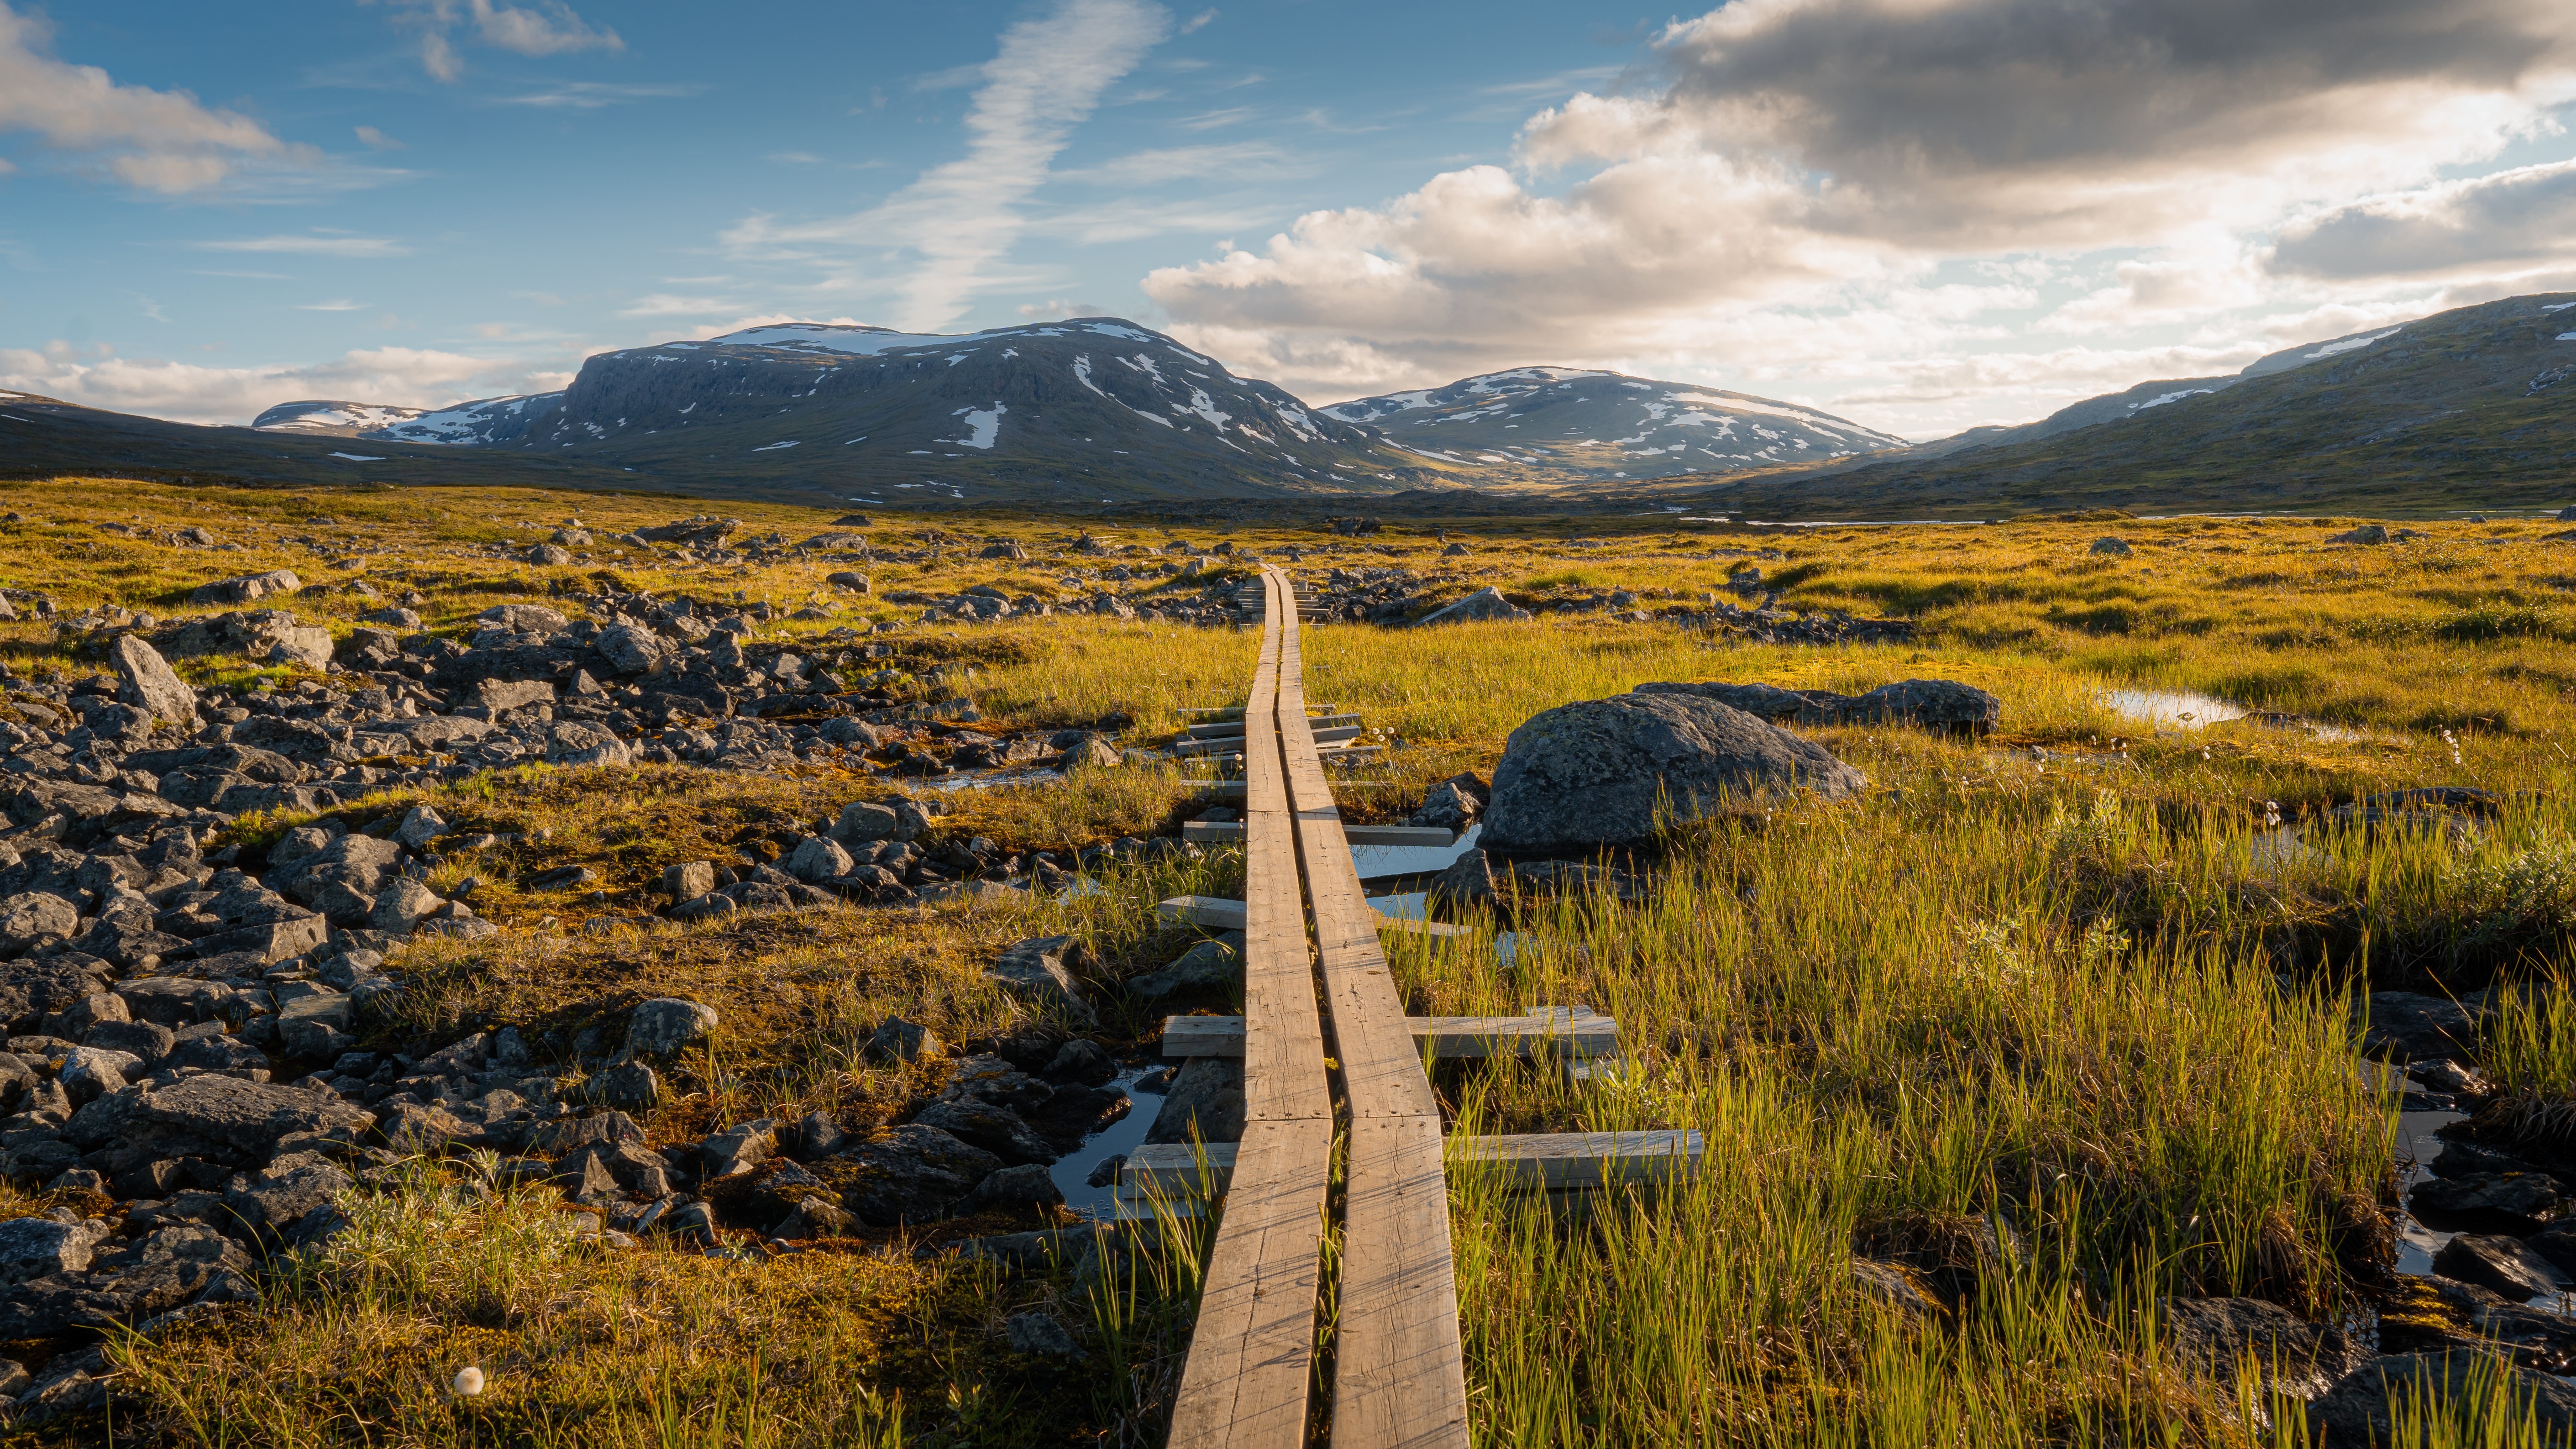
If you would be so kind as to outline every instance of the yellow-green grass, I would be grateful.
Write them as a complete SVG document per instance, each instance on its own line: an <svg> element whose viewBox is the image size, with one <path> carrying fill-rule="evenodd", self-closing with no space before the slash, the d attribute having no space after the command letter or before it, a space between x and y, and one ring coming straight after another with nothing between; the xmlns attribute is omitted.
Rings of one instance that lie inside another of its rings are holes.
<svg viewBox="0 0 2576 1449"><path fill-rule="evenodd" d="M1872 778L1863 800L1678 831L1647 897L1528 900L1508 966L1483 931L1447 946L1390 938L1410 1007L1445 1014L1582 1002L1619 1018L1629 1073L1579 1089L1535 1068L1442 1066L1434 1076L1455 1132L1675 1125L1705 1133L1713 1170L1683 1192L1610 1201L1583 1226L1550 1222L1463 1175L1452 1196L1478 1440L1498 1444L2291 1443L2303 1420L2241 1373L2204 1373L2169 1352L2159 1306L2179 1293L2253 1293L2320 1315L2366 1310L2385 1264L2391 1101L2359 1084L2350 996L2372 980L2443 991L2565 974L2570 911L2568 556L2547 525L2429 525L2430 540L2352 548L2307 523L2176 520L1748 532L1586 520L1450 525L1475 551L1443 560L1427 526L1359 542L1288 529L1184 530L1189 541L1306 553L1298 572L1399 563L1422 572L1426 604L1491 582L1530 606L1631 588L1650 609L1690 607L1750 562L1797 608L1908 613L1918 636L1902 646L1805 648L1579 614L1421 632L1329 624L1307 634L1308 691L1399 741L1346 798L1353 819L1398 818L1442 774L1491 769L1509 732L1537 710L1662 679L1730 679L1852 691L1906 677L1966 679L2003 699L2002 734L1979 744L1873 727L1813 732ZM899 1391L905 1435L931 1443L1152 1442L1188 1255L1110 1309L1058 1281L1006 1285L952 1265L822 1251L758 1265L545 1248L516 1318L484 1324L468 1248L547 1204L434 1207L424 1184L359 1241L248 1309L136 1353L137 1413L179 1442L828 1443L883 1436ZM901 1109L937 1077L863 1061L856 1044L889 1013L968 1038L1030 1023L979 971L1008 939L1072 930L1101 948L1111 978L1168 961L1192 936L1152 920L1160 896L1232 891L1239 855L1110 869L1074 898L573 933L598 907L514 884L555 863L589 863L627 915L669 862L778 849L782 833L892 784L827 772L788 782L685 769L526 774L361 803L360 817L428 800L472 828L549 837L441 865L436 884L481 874L501 939L414 945L395 960L414 985L383 1038L519 1023L568 1037L642 995L698 994L725 1014L714 1051L675 1065L647 1130L674 1143L718 1120L829 1107L866 1119ZM1124 712L1147 738L1242 695L1256 634L1067 617L894 632L905 663L975 662L968 692L996 727L1054 728ZM362 521L440 579L422 612L443 628L569 571L441 552L580 516L601 535L674 517L670 502L501 492L270 496L133 488L99 508L77 491L17 488L0 505L38 518L244 520L292 533L310 512ZM934 831L1055 849L1157 830L1197 807L1182 770L1119 768L1061 783L949 794ZM265 541L241 553L139 552L78 522L15 551L5 584L166 613L183 585L316 558ZM1018 538L1035 558L867 566L880 591L984 583L1061 598L1075 529L1046 521L878 520L880 549L922 530ZM1093 1395L998 1348L1000 1317L1049 1298L1072 1320L1138 1325L1117 1393ZM2493 1019L2488 1064L2546 1126L2576 1093L2576 1034L2559 993ZM1854 1284L1854 1250L1964 1267L1985 1221L2012 1229L1963 1308L1914 1319ZM2423 784L2520 792L2473 833L2326 823L2325 807ZM2186 689L2345 727L2342 736L2249 723L2162 732L2110 709L2104 689ZM612 562L644 586L801 602L834 564L696 571ZM479 1409L439 1391L466 1353L509 1365ZM20 665L87 667L25 625L6 627ZM749 531L819 531L830 515L742 504ZM342 1366L306 1362L331 1337L413 1347ZM337 592L288 604L339 626L372 605ZM853 611L788 633L912 612L848 598ZM695 1418L669 1426L654 1385L678 1385ZM700 1325L785 1345L754 1360ZM1153 1026L1128 1008L1102 1030L1122 1045ZM2085 552L2112 531L2136 548L2126 559ZM1163 530L1128 526L1112 541L1160 546Z"/></svg>

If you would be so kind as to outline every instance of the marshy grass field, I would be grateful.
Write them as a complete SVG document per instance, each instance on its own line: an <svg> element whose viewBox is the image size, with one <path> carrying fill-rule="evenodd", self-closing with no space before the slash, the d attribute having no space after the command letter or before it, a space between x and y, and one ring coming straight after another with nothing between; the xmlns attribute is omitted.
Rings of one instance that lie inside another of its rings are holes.
<svg viewBox="0 0 2576 1449"><path fill-rule="evenodd" d="M983 585L1072 604L1102 586L1082 570L1212 556L1217 568L1162 585L1189 594L1254 553L1322 589L1336 571L1411 569L1420 611L1492 585L1536 618L1420 629L1335 622L1307 635L1308 698L1362 714L1386 754L1344 801L1352 820L1401 820L1438 779L1492 769L1512 728L1544 708L1677 679L1858 691L1907 677L1965 680L2002 699L1999 730L1971 741L1882 726L1804 730L1869 777L1860 799L1672 826L1630 891L1517 898L1457 939L1389 938L1411 1011L1495 1015L1580 1002L1619 1020L1623 1061L1591 1082L1508 1061L1435 1067L1453 1134L1684 1127L1704 1133L1707 1169L1685 1187L1607 1196L1569 1217L1458 1169L1451 1204L1475 1439L1498 1445L2283 1445L2315 1442L2267 1364L2181 1352L2171 1305L2195 1297L2258 1298L2364 1336L2408 1291L2397 1269L2397 1086L2361 1071L2361 1003L2372 990L2455 996L2522 981L2482 1020L2500 1117L2562 1139L2576 1120L2576 1014L2563 991L2576 912L2576 538L2548 521L2432 522L2384 544L2331 542L2360 519L2035 519L1965 527L1742 528L1655 517L1404 522L1364 539L1299 528L875 515L866 595L792 554L710 566L605 541L700 510L682 499L457 489L266 492L65 480L0 485L0 587L51 597L53 616L0 624L0 662L19 675L100 670L84 620L188 614L195 584L282 566L308 586L280 606L339 632L404 595L434 633L582 580L813 611L764 631L828 660L866 629L923 695L970 698L991 730L1119 724L1123 744L1165 738L1187 708L1240 701L1259 634L1076 614L932 625L887 595ZM997 1219L741 1257L577 1244L554 1188L497 1183L487 1162L422 1160L350 1201L351 1231L270 1271L260 1301L117 1343L111 1408L28 1431L41 1442L242 1445L1153 1445L1179 1368L1204 1224L1139 1227L1118 1251L1021 1273L924 1244L1038 1226ZM867 1036L897 1014L959 1042L1011 1029L1029 1012L980 978L1000 945L1066 931L1092 943L1106 1045L1150 1054L1159 1014L1118 1005L1117 980L1167 964L1198 937L1153 917L1163 896L1236 892L1241 857L1224 849L1102 862L1077 891L903 909L850 907L585 931L641 909L668 864L771 851L774 832L905 785L824 768L768 775L663 765L509 772L341 807L355 821L431 802L462 828L518 837L498 855L441 867L481 875L498 938L418 941L388 962L407 989L370 1040L409 1051L503 1024L570 1035L649 996L688 995L722 1014L714 1047L672 1072L644 1128L657 1144L753 1116L893 1117L939 1069L871 1064ZM934 832L1055 851L1170 833L1206 803L1177 768L1138 764L1021 786L947 792ZM1782 610L1910 620L1902 645L1772 646L1667 617L1743 596L1751 567ZM2554 1441L2502 1377L2487 1391L2402 1415L2412 1443L2504 1446ZM2329 811L2431 786L2489 792L2472 828L2444 831ZM1076 1325L1089 1360L1069 1368L1014 1352L1000 1325L1034 1305ZM214 658L181 664L199 684L322 682L300 668ZM729 504L721 511L791 544L834 523L809 509ZM599 540L568 566L519 557L575 518ZM596 897L513 885L567 863L598 873ZM22 1189L9 1216L57 1205Z"/></svg>

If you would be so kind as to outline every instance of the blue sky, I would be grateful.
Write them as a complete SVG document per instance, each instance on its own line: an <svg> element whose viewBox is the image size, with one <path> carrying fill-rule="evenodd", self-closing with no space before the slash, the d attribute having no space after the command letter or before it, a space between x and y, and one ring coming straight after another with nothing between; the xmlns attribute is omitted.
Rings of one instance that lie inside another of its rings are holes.
<svg viewBox="0 0 2576 1449"><path fill-rule="evenodd" d="M666 6L515 0L309 0L226 8L99 1L47 10L0 0L0 387L167 417L231 422L295 397L426 404L563 385L586 354L794 316L957 331L1095 311L1140 319L1319 403L1531 362L1605 366L1794 399L1917 437L2034 415L2145 378L2231 371L2263 352L2493 295L2576 286L2575 20L2554 0L2254 2L2213 23L2183 0L1756 0L1682 17L1585 4L1159 6L1147 0L1051 0L1031 4Z"/></svg>

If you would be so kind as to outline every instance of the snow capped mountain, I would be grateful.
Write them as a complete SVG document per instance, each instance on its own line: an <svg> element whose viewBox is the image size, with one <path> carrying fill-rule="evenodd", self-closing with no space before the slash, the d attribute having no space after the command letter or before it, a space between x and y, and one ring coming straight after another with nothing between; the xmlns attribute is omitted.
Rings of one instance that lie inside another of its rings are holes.
<svg viewBox="0 0 2576 1449"><path fill-rule="evenodd" d="M256 430L326 436L358 437L422 416L424 410L393 405L317 400L281 403L260 413L250 425Z"/></svg>
<svg viewBox="0 0 2576 1449"><path fill-rule="evenodd" d="M1163 335L1117 319L1089 318L956 335L912 334L874 326L793 323L592 356L566 391L472 402L432 412L385 408L376 427L348 427L360 404L296 403L263 414L259 427L334 432L368 441L500 449L646 474L747 480L792 475L822 488L881 489L948 502L1036 484L1088 501L1146 493L1386 491L1426 481L1412 457L1388 447L1374 430L1318 414L1273 384L1233 376L1220 364Z"/></svg>
<svg viewBox="0 0 2576 1449"><path fill-rule="evenodd" d="M1662 478L1685 474L1724 474L1833 459L1905 446L1904 441L1817 410L1697 385L1633 378L1612 372L1529 366L1465 379L1443 387L1360 399L1322 409L1329 417L1383 429L1396 446L1427 460L1490 471L1500 469L1529 482Z"/></svg>

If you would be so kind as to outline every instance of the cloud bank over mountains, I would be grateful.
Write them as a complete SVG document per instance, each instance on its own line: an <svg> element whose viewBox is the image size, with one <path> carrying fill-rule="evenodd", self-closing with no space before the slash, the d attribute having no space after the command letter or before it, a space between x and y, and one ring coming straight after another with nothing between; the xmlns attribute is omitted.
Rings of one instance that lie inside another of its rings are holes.
<svg viewBox="0 0 2576 1449"><path fill-rule="evenodd" d="M1317 396L1407 387L1520 361L1610 364L1661 372L1713 361L1811 385L1801 398L1939 413L1939 405L2055 375L2080 393L2168 362L2178 371L2249 359L2295 333L2327 335L2441 304L2451 289L2539 288L2576 270L2576 169L2563 162L2463 180L2443 175L2555 130L2552 111L2576 99L2576 9L2554 0L2301 0L2225 6L2196 0L1744 0L1667 29L1622 91L1579 94L1528 118L1509 165L1449 171L1388 202L1308 213L1262 243L1150 274L1144 286L1192 342ZM2040 285L2097 281L2076 299L2042 308Z"/></svg>
<svg viewBox="0 0 2576 1449"><path fill-rule="evenodd" d="M76 326L29 334L25 223L1 214L0 386L192 421L239 421L286 397L328 395L423 406L554 385L588 352L719 334L759 320L853 318L922 332L1121 312L1320 404L1535 363L1609 369L1774 395L1914 437L2027 418L2147 379L2227 372L2267 352L2485 298L2576 285L2576 4L2551 0L1735 0L1604 53L1625 65L1572 65L1566 47L1604 25L1590 12L1514 18L1548 69L1481 73L1483 51L1330 51L1330 70L1277 65L1271 18L1129 0L1057 0L938 12L877 81L779 82L776 36L753 35L731 73L621 69L715 42L641 12L579 12L563 0L353 0L340 40L377 51L259 96L210 105L170 77L228 96L223 64L160 52L109 69L65 59L37 12L0 8L0 202L43 181L161 221L97 220L54 241L74 253L104 234L172 270L161 281L99 283ZM544 180L401 218L383 200L441 177L476 186L503 144L539 158ZM175 333L271 283L301 289L259 302L296 343ZM287 118L322 93L413 97L429 111L343 113L302 133ZM518 276L547 234L622 259ZM732 157L726 176L689 191L670 159L693 144ZM553 194L603 175L592 197L651 196L650 208L582 213ZM230 278L217 307L172 300L182 278ZM297 330L336 313L371 330L360 337ZM215 366L237 340L248 355L338 360ZM113 309L125 332L89 331L89 314Z"/></svg>

